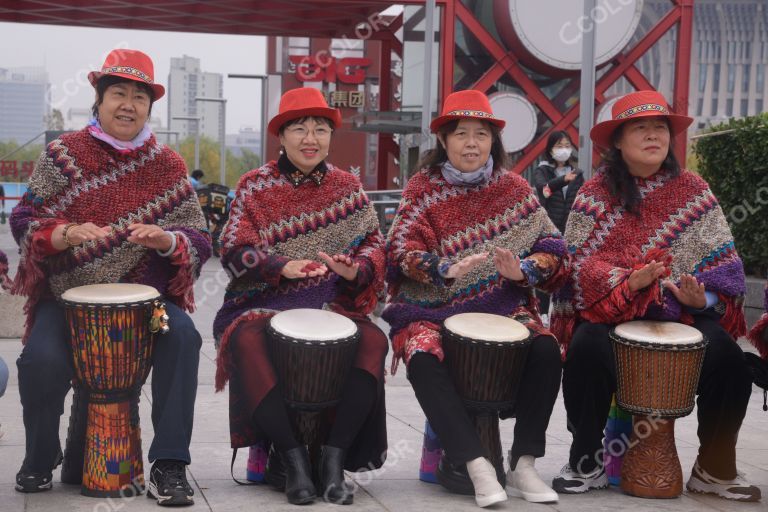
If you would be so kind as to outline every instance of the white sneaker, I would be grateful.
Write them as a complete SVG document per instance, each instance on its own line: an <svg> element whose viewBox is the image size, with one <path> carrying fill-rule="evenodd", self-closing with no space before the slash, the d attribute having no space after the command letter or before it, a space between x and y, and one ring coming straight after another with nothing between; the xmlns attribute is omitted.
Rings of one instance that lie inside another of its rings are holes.
<svg viewBox="0 0 768 512"><path fill-rule="evenodd" d="M696 493L700 493L716 495L722 498L736 501L753 502L760 501L761 497L761 492L759 488L748 483L742 474L737 474L736 478L729 480L725 480L719 479L707 473L699 464L697 459L686 486L689 491Z"/></svg>
<svg viewBox="0 0 768 512"><path fill-rule="evenodd" d="M516 497L523 497L527 502L538 503L549 503L558 501L558 494L541 479L534 467L535 460L534 456L526 455L520 457L514 471L510 469L507 473L506 477L507 489L509 495Z"/></svg>
<svg viewBox="0 0 768 512"><path fill-rule="evenodd" d="M567 463L561 470L560 474L553 479L553 488L556 492L566 494L579 494L587 492L593 489L601 489L608 488L609 484L607 476L603 467L598 467L589 474L581 474L571 468Z"/></svg>
<svg viewBox="0 0 768 512"><path fill-rule="evenodd" d="M500 484L498 480L496 471L492 464L485 458L480 457L466 463L467 470L475 490L475 499L478 506L483 508L501 502L506 501L508 497L505 490Z"/></svg>

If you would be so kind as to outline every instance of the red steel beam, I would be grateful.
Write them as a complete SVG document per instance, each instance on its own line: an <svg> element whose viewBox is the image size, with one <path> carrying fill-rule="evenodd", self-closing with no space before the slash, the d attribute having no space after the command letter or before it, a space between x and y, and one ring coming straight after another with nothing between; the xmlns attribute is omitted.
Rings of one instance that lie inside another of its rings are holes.
<svg viewBox="0 0 768 512"><path fill-rule="evenodd" d="M674 87L673 109L677 114L687 115L689 106L689 91L691 56L693 29L693 0L676 0L681 15L677 34L678 38L677 42ZM675 151L681 164L685 167L685 161L687 137L678 137L675 143Z"/></svg>
<svg viewBox="0 0 768 512"><path fill-rule="evenodd" d="M442 54L440 69L440 83L438 95L438 104L442 104L442 102L449 94L453 92L455 65L455 36L456 14L456 4L459 0L448 0L443 7L443 29L441 32L441 42L440 47Z"/></svg>

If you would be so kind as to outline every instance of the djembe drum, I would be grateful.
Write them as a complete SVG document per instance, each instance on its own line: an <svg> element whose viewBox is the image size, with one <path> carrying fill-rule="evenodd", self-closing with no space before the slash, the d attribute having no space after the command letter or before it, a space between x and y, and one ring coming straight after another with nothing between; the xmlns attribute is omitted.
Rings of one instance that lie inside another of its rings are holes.
<svg viewBox="0 0 768 512"><path fill-rule="evenodd" d="M527 358L532 338L529 329L519 322L510 318L497 315L481 313L465 313L452 316L444 321L442 332L442 343L447 367L458 392L471 414L482 444L496 469L500 480L504 479L503 460L498 415L499 411L512 408L515 402L520 382Z"/></svg>
<svg viewBox="0 0 768 512"><path fill-rule="evenodd" d="M633 430L628 450L623 459L621 474L621 489L628 494L649 498L673 498L682 494L683 478L674 438L674 419L688 415L692 411L707 342L700 331L692 327L674 322L632 321L615 326L610 332L616 363L617 387L617 401L619 406L633 414Z"/></svg>
<svg viewBox="0 0 768 512"><path fill-rule="evenodd" d="M267 340L272 361L283 396L292 413L297 436L315 455L324 440L327 422L323 421L323 413L337 404L341 398L343 388L357 352L359 337L357 326L352 320L334 312L316 309L294 309L281 312L271 318L267 330Z"/></svg>
<svg viewBox="0 0 768 512"><path fill-rule="evenodd" d="M118 283L81 286L66 291L62 296L69 327L76 379L88 396L88 407L81 493L86 496L105 497L119 497L141 493L144 489L144 480L138 406L139 393L151 367L154 332L168 332L167 317L159 292L150 286Z"/></svg>

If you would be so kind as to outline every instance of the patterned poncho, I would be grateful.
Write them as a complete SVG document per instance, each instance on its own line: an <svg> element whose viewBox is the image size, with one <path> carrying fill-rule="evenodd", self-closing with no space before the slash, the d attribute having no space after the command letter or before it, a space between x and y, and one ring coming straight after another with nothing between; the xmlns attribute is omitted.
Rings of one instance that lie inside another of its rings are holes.
<svg viewBox="0 0 768 512"><path fill-rule="evenodd" d="M641 197L639 214L628 213L610 194L605 178L605 170L601 170L583 186L572 207L565 235L571 257L571 273L566 285L555 295L552 328L565 353L577 320L614 324L640 318L675 321L691 324L693 319L689 310L681 305L670 291L663 288L660 281L636 293L629 292L628 278L632 271L653 260L666 262L670 271L668 278L679 285L680 275L692 273L707 291L718 294L719 302L714 307L721 315L721 325L735 338L744 334L746 329L743 311L745 280L742 262L736 251L732 235L720 205L704 179L684 169L675 177L663 170L646 179L635 178Z"/></svg>
<svg viewBox="0 0 768 512"><path fill-rule="evenodd" d="M142 146L130 152L121 153L82 130L52 141L41 155L29 181L28 190L13 211L10 220L13 235L20 247L21 258L13 292L27 295L27 334L32 324L35 304L42 298L58 298L69 288L90 284L123 282L152 285L169 300L190 311L194 308L193 283L211 252L210 239L197 198L187 178L185 165L181 157L166 146L158 144L153 136ZM87 222L113 227L113 232L103 240L87 242L77 247L56 251L50 244L51 233L59 224ZM176 235L176 250L168 257L161 257L157 251L128 241L128 226L134 223L155 224Z"/></svg>
<svg viewBox="0 0 768 512"><path fill-rule="evenodd" d="M308 180L296 186L279 169L275 160L260 168L249 172L240 179L227 223L221 236L222 264L231 277L223 304L214 321L214 335L220 342L216 386L220 391L229 378L232 365L229 347L230 336L241 322L284 310L298 308L328 308L348 316L365 315L373 311L383 290L384 259L383 238L380 232L378 218L358 179L351 174L329 164L323 177L316 181ZM293 280L282 277L280 273L286 261L308 259L320 263L319 250L331 254L347 254L360 265L356 281L349 282L332 272L320 277Z"/></svg>
<svg viewBox="0 0 768 512"><path fill-rule="evenodd" d="M537 320L538 314L532 285L547 288L554 283L564 267L560 263L565 251L564 241L538 201L534 192L523 178L498 167L487 183L479 186L454 186L444 180L439 169L424 169L409 180L387 240L387 275L389 303L382 316L390 325L395 361L404 356L404 347L411 334L409 326L424 322L438 326L447 318L457 313L480 312ZM447 279L443 277L452 263L473 254L492 252L495 247L504 247L523 258L521 266L527 281L513 282L502 277L496 269L491 257L460 279Z"/></svg>

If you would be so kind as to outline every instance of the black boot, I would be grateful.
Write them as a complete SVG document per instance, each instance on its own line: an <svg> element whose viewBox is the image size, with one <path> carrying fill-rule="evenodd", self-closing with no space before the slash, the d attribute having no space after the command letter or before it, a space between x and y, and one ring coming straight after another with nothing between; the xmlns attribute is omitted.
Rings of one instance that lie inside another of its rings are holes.
<svg viewBox="0 0 768 512"><path fill-rule="evenodd" d="M312 480L308 453L305 447L301 446L281 453L280 457L285 470L285 493L290 504L300 505L312 503L316 497L316 490Z"/></svg>
<svg viewBox="0 0 768 512"><path fill-rule="evenodd" d="M276 490L282 492L285 490L285 470L280 456L280 452L272 445L270 449L265 470L265 481L269 484Z"/></svg>
<svg viewBox="0 0 768 512"><path fill-rule="evenodd" d="M324 501L336 504L347 505L353 502L354 494L353 489L345 482L344 473L345 451L340 448L325 445L322 448L322 454L320 460L319 469L320 489L323 493L323 497Z"/></svg>
<svg viewBox="0 0 768 512"><path fill-rule="evenodd" d="M474 495L474 486L467 472L465 464L455 465L443 454L437 469L436 476L438 483L451 492L464 495Z"/></svg>

